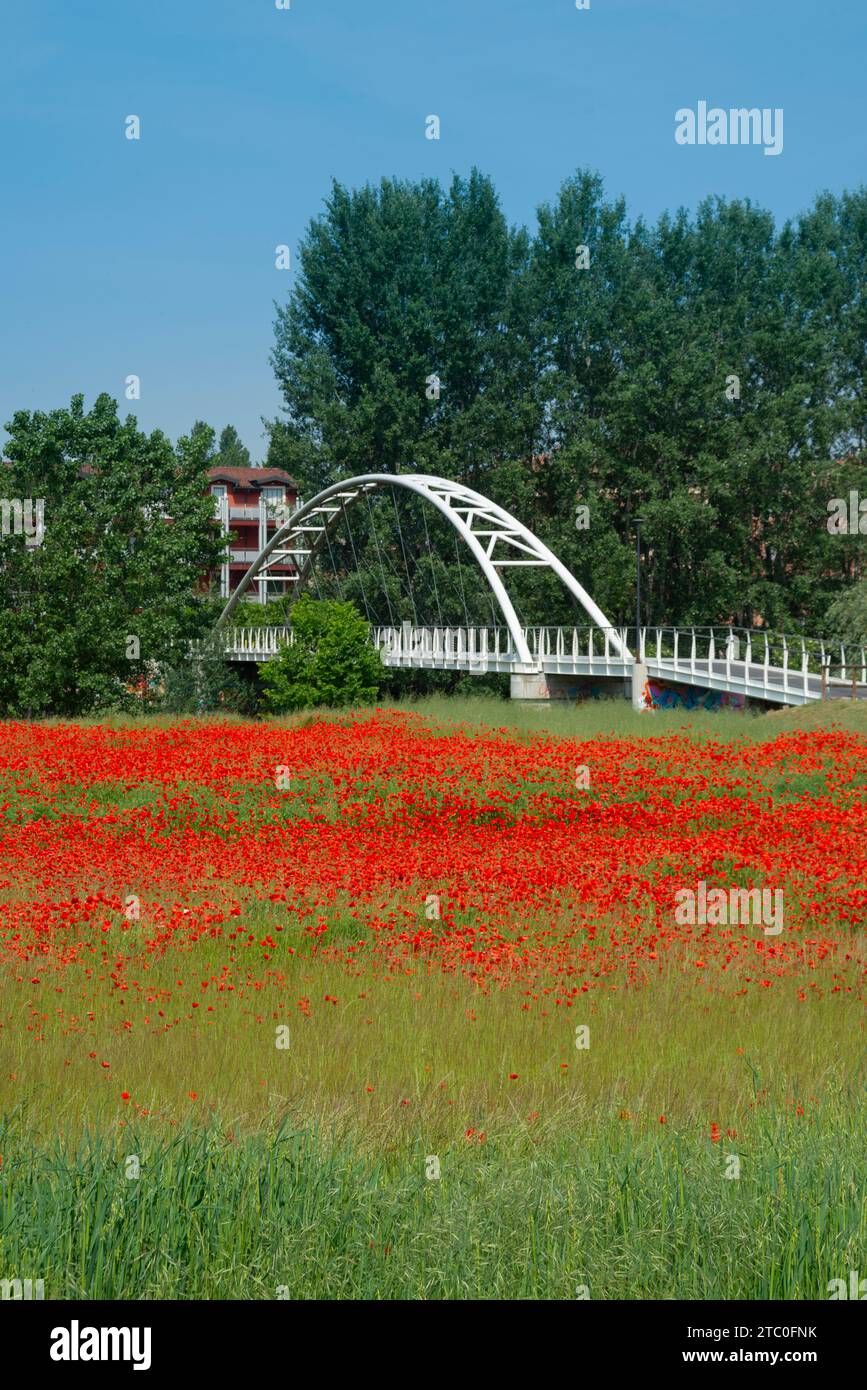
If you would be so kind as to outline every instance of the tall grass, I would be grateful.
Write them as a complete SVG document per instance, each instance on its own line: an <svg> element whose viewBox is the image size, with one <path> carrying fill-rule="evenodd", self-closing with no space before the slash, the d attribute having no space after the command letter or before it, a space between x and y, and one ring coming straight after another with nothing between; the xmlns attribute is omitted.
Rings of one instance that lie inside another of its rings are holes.
<svg viewBox="0 0 867 1390"><path fill-rule="evenodd" d="M211 1021L132 1035L100 1012L88 1030L94 1061L44 1013L34 1032L26 982L5 987L8 1112L0 1127L0 1278L43 1278L47 1298L575 1298L583 1285L591 1298L827 1298L827 1283L867 1264L867 1195L863 1187L864 1031L857 1001L840 993L793 1009L790 994L720 997L672 972L631 993L610 992L567 1011L520 1010L510 991L480 992L463 981L421 976L405 983L354 979L334 961L298 955L285 975ZM197 980L209 967L206 942L156 970ZM590 1026L590 1049L577 1051L573 1033L577 1022ZM275 1022L290 1021L289 1049L275 1047ZM309 1018L291 1001L313 995Z"/></svg>
<svg viewBox="0 0 867 1390"><path fill-rule="evenodd" d="M611 698L573 702L560 700L534 701L499 699L489 695L467 696L434 695L400 700L382 699L377 707L425 717L434 727L505 728L512 734L546 733L573 739L591 739L608 736L620 738L652 738L674 733L726 742L739 739L766 740L797 730L838 728L867 736L867 701L837 700L813 703L803 707L765 709L757 706L741 711L669 710L635 711L628 700ZM322 719L351 718L358 710L322 711L247 720L252 725L300 727ZM143 722L138 716L120 713L74 720L75 724L125 729ZM245 715L189 715L196 724L244 723ZM175 715L146 714L148 726L171 727L179 722ZM49 725L68 722L51 718L43 722Z"/></svg>
<svg viewBox="0 0 867 1390"><path fill-rule="evenodd" d="M460 724L469 727L505 727L511 735L543 733L571 739L620 738L651 738L678 733L694 738L728 742L741 739L767 740L792 731L821 728L838 728L867 735L867 702L846 700L819 702L800 708L703 711L669 710L635 711L626 699L585 700L581 702L500 700L485 696L465 697L434 696L386 704L382 707L415 712L448 729Z"/></svg>
<svg viewBox="0 0 867 1390"><path fill-rule="evenodd" d="M765 1117L736 1179L725 1175L733 1145L672 1132L633 1139L612 1127L561 1131L541 1145L525 1132L441 1149L437 1179L423 1142L369 1158L311 1128L291 1125L232 1141L216 1126L162 1137L129 1130L121 1141L105 1133L34 1148L25 1125L14 1115L1 1126L5 1176L0 1191L3 1272L9 1277L43 1278L47 1298L356 1298L379 1299L574 1298L785 1299L826 1298L829 1281L864 1267L867 1202L860 1180L861 1145L849 1125L852 1114L831 1106L809 1130L776 1113Z"/></svg>

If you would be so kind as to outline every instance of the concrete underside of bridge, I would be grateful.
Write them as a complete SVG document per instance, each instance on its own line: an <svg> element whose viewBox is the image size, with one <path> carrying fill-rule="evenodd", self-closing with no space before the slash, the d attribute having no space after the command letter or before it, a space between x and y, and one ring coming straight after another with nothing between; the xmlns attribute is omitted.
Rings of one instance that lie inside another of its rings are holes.
<svg viewBox="0 0 867 1390"><path fill-rule="evenodd" d="M514 700L575 702L588 699L615 698L628 698L636 710L647 710L648 668L644 663L634 663L628 676L582 676L554 673L512 674L510 680L510 696ZM696 698L709 693L694 689Z"/></svg>
<svg viewBox="0 0 867 1390"><path fill-rule="evenodd" d="M536 701L562 700L571 702L591 698L630 698L632 683L630 677L579 676L540 672L531 674L512 674L510 678L510 695L512 699Z"/></svg>
<svg viewBox="0 0 867 1390"><path fill-rule="evenodd" d="M512 674L510 680L510 695L512 699L533 702L578 702L590 699L629 699L636 710L651 712L657 708L720 709L744 710L749 707L774 708L774 704L751 698L737 697L733 700L723 692L699 686L684 686L675 682L653 681L653 697L648 698L648 667L638 662L628 677L578 676L552 673Z"/></svg>

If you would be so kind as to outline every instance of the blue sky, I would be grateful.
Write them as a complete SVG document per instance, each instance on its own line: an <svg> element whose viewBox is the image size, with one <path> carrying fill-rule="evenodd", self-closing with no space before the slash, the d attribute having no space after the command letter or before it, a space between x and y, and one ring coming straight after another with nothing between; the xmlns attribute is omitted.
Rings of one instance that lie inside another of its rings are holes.
<svg viewBox="0 0 867 1390"><path fill-rule="evenodd" d="M867 3L857 0L597 0L581 12L572 0L296 0L283 12L270 0L75 0L0 0L4 57L0 101L2 196L0 203L0 425L17 409L65 406L73 393L109 391L148 428L162 427L173 439L201 417L218 429L231 420L257 458L263 454L260 418L278 413L279 399L270 365L274 300L287 297L293 273L274 269L275 245L295 247L335 178L352 186L389 176L447 178L477 165L494 179L509 222L533 225L536 208L580 165L602 173L608 193L625 195L631 214L655 218L664 208L692 207L708 194L751 198L783 219L808 205L818 190L852 188L867 179L867 103L863 67L867 44ZM753 146L680 146L674 141L675 111L704 100L712 105L784 108L784 149L776 158ZM141 400L126 402L123 382L131 373L141 377ZM131 113L141 118L141 141L126 140L123 121ZM425 116L440 115L441 140L424 139Z"/></svg>

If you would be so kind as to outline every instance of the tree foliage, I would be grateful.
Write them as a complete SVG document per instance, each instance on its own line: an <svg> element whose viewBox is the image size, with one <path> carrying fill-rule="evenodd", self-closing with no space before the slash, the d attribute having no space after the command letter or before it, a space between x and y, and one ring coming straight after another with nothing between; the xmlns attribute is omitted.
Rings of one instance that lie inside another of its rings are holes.
<svg viewBox="0 0 867 1390"><path fill-rule="evenodd" d="M374 470L439 473L477 487L524 521L568 564L614 621L631 621L634 586L634 517L644 517L644 618L650 621L822 626L828 605L864 568L864 542L828 534L827 500L867 486L865 462L867 326L867 190L818 197L808 211L781 226L749 201L706 200L695 212L664 213L653 226L628 217L623 200L607 198L599 177L581 170L540 210L534 233L508 227L491 181L476 171L443 190L435 181L388 181L352 192L335 183L322 215L312 220L300 250L300 273L289 301L278 309L272 360L285 403L284 418L271 428L272 449L312 490L343 476ZM428 567L442 563L437 603L450 593L451 621L463 621L451 536L442 527L432 537L439 560L430 562L421 523L405 513L399 534L392 513L380 522L360 516L356 541L368 573L365 596L356 580L351 595L379 617L431 621L393 581L387 562L405 545L421 590ZM540 570L515 574L520 607L538 620L570 621L574 613L558 582ZM466 614L478 622L486 601L472 594ZM589 530L574 525L579 504L590 507Z"/></svg>
<svg viewBox="0 0 867 1390"><path fill-rule="evenodd" d="M867 579L863 579L843 592L832 604L827 615L827 628L829 636L841 638L844 642L867 647Z"/></svg>
<svg viewBox="0 0 867 1390"><path fill-rule="evenodd" d="M260 668L264 695L264 708L273 715L322 706L334 707L365 704L375 700L383 679L383 670L378 652L370 644L367 624L351 603L316 600L304 595L291 609L291 619L294 642L283 646L276 658Z"/></svg>
<svg viewBox="0 0 867 1390"><path fill-rule="evenodd" d="M241 467L251 467L251 457L249 451L241 440L235 427L230 424L223 429L220 435L218 449L211 461L222 466Z"/></svg>
<svg viewBox="0 0 867 1390"><path fill-rule="evenodd" d="M258 680L249 678L248 672L231 663L213 659L191 660L188 656L175 665L164 669L148 701L148 709L153 712L178 715L185 714L220 713L252 715L258 710ZM253 676L258 675L254 667Z"/></svg>
<svg viewBox="0 0 867 1390"><path fill-rule="evenodd" d="M207 454L214 435L203 429L173 445L162 432L142 433L131 415L121 422L113 399L101 394L87 413L81 396L74 396L69 409L17 413L9 424L3 483L6 497L44 500L44 534L41 544L27 546L23 535L0 535L0 710L5 715L82 714L123 701L124 692L144 683L158 663L172 663L188 638L201 634L207 623L206 607L195 595L204 574L219 561L220 542L213 523L213 503L207 495Z"/></svg>

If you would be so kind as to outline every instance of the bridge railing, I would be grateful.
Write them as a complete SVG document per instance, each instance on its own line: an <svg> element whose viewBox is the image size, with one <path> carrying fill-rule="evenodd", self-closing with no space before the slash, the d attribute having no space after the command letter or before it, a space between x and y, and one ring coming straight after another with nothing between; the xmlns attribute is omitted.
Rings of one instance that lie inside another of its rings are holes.
<svg viewBox="0 0 867 1390"><path fill-rule="evenodd" d="M430 663L463 664L484 668L486 664L496 669L522 664L511 634L505 626L479 627L415 627L408 623L397 627L379 627L372 630L372 640L386 658ZM560 664L570 671L585 665L604 675L603 667L614 675L624 674L631 658L623 656L621 647L626 629L611 628L534 626L522 629L533 662L545 665Z"/></svg>
<svg viewBox="0 0 867 1390"><path fill-rule="evenodd" d="M525 633L532 655L543 665L563 665L571 669L586 665L601 673L603 667L614 675L623 674L632 657L623 657L623 647L630 651L627 627L599 627L591 625L568 627L538 626L525 628Z"/></svg>
<svg viewBox="0 0 867 1390"><path fill-rule="evenodd" d="M705 673L723 677L734 685L744 682L785 694L815 694L820 688L839 695L842 688L867 684L867 648L861 645L759 629L716 626L682 628L646 627L637 634L632 629L633 647L640 660L697 678Z"/></svg>
<svg viewBox="0 0 867 1390"><path fill-rule="evenodd" d="M195 657L227 655L248 656L254 659L266 659L275 655L281 646L295 640L290 628L270 626L252 627L230 626L210 634L206 638L193 640L190 644L190 654Z"/></svg>
<svg viewBox="0 0 867 1390"><path fill-rule="evenodd" d="M439 661L456 665L505 667L519 663L520 659L508 629L502 626L484 627L418 627L405 623L398 627L374 627L371 631L372 642L385 658L421 662L434 665Z"/></svg>
<svg viewBox="0 0 867 1390"><path fill-rule="evenodd" d="M839 696L858 686L867 686L867 647L764 630L724 626L664 627L598 627L587 625L570 627L541 625L523 629L532 660L547 670L584 671L615 676L627 674L632 658L622 656L624 648L665 676L682 677L698 684L703 675L736 689L748 686L784 695L817 697L820 692ZM418 627L405 623L398 626L372 628L370 637L386 661L474 670L507 670L521 664L510 633L506 627ZM230 627L191 645L191 655L220 655L241 660L268 660L286 643L294 641L290 627L238 627Z"/></svg>

